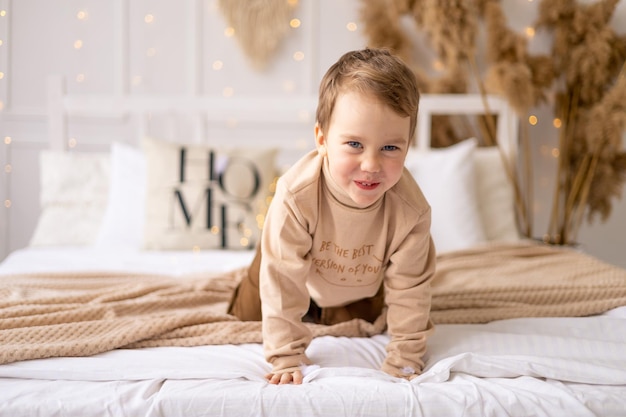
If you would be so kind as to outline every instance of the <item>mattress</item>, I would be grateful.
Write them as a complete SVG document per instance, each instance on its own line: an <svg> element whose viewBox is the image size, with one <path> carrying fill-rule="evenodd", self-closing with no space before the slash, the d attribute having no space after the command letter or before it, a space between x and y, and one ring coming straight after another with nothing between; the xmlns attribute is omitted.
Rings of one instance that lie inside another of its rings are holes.
<svg viewBox="0 0 626 417"><path fill-rule="evenodd" d="M626 307L617 307L600 314L584 317L523 317L478 324L439 324L429 342L424 373L412 381L394 378L379 370L389 338L385 333L369 337L346 337L322 336L314 339L307 352L315 364L305 369L304 385L269 385L263 377L271 368L264 360L261 343L250 343L185 347L169 346L113 350L86 357L62 357L27 360L0 365L0 416L317 416L555 416L621 416L626 411ZM206 271L221 272L247 265L253 254L248 251L153 252L74 247L25 249L11 254L0 266L0 276L28 273L104 271L167 274L182 279Z"/></svg>

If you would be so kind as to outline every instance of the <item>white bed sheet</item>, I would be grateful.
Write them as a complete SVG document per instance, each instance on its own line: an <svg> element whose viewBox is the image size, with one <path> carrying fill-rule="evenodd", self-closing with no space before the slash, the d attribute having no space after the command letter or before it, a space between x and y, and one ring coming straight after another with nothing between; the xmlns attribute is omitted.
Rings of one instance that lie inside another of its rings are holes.
<svg viewBox="0 0 626 417"><path fill-rule="evenodd" d="M159 274L177 276L207 272L224 272L249 265L254 256L254 251L246 250L192 251L149 251L120 248L99 248L88 246L65 246L63 247L34 247L18 250L10 254L0 265L0 275L27 273L72 272L85 272L92 271L137 273L142 274Z"/></svg>
<svg viewBox="0 0 626 417"><path fill-rule="evenodd" d="M317 365L307 369L303 386L271 386L262 377L269 369L259 344L215 346L121 349L85 358L58 358L18 362L0 366L0 416L342 416L555 416L626 416L626 306L598 316L582 318L533 318L496 321L485 325L440 325L430 340L425 373L411 382L393 378L377 370L384 357L388 335L381 335L370 338L321 337L314 340L307 351ZM29 250L14 253L0 267L0 273L17 273L31 270L50 271L95 269L120 271L127 267L136 272L154 272L179 274L200 272L215 264L216 256L234 266L243 266L251 259L252 253L203 252L191 254L127 253L123 255L79 249ZM168 256L175 256L174 267L168 268Z"/></svg>

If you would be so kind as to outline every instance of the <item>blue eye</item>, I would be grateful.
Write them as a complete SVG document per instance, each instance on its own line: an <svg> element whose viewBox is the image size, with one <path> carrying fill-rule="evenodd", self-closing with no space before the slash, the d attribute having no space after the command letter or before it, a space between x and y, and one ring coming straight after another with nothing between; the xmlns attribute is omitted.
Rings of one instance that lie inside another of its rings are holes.
<svg viewBox="0 0 626 417"><path fill-rule="evenodd" d="M362 147L361 143L360 143L356 141L349 141L348 140L347 145L353 148L360 148Z"/></svg>
<svg viewBox="0 0 626 417"><path fill-rule="evenodd" d="M385 147L384 145L382 149L385 151L394 151L400 148L396 147L398 146L392 145L386 145Z"/></svg>

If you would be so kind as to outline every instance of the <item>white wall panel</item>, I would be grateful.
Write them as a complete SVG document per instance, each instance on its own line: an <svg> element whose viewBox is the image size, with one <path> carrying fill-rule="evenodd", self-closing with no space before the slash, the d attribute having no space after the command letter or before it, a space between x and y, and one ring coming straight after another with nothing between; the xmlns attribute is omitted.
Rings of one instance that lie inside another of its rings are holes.
<svg viewBox="0 0 626 417"><path fill-rule="evenodd" d="M68 78L68 93L100 93L110 91L114 83L113 61L114 16L111 3L94 0L76 0L63 2L34 0L13 1L10 17L12 23L10 36L11 60L11 83L12 109L17 112L44 108L46 99L45 79L48 74L62 74Z"/></svg>
<svg viewBox="0 0 626 417"><path fill-rule="evenodd" d="M334 63L340 55L350 50L362 48L368 45L363 35L362 26L359 19L360 7L361 1L347 1L319 0L319 25L315 29L318 39L318 52L319 60L317 70L316 85L330 65Z"/></svg>

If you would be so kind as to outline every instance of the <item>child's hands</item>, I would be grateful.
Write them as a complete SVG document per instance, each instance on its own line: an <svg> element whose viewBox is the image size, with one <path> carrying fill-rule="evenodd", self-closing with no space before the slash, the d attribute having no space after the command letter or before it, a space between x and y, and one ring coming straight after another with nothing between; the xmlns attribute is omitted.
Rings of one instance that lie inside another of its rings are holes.
<svg viewBox="0 0 626 417"><path fill-rule="evenodd" d="M302 384L303 380L303 375L301 371L297 370L293 372L277 373L270 373L265 376L270 384L289 384L293 382L295 384Z"/></svg>

